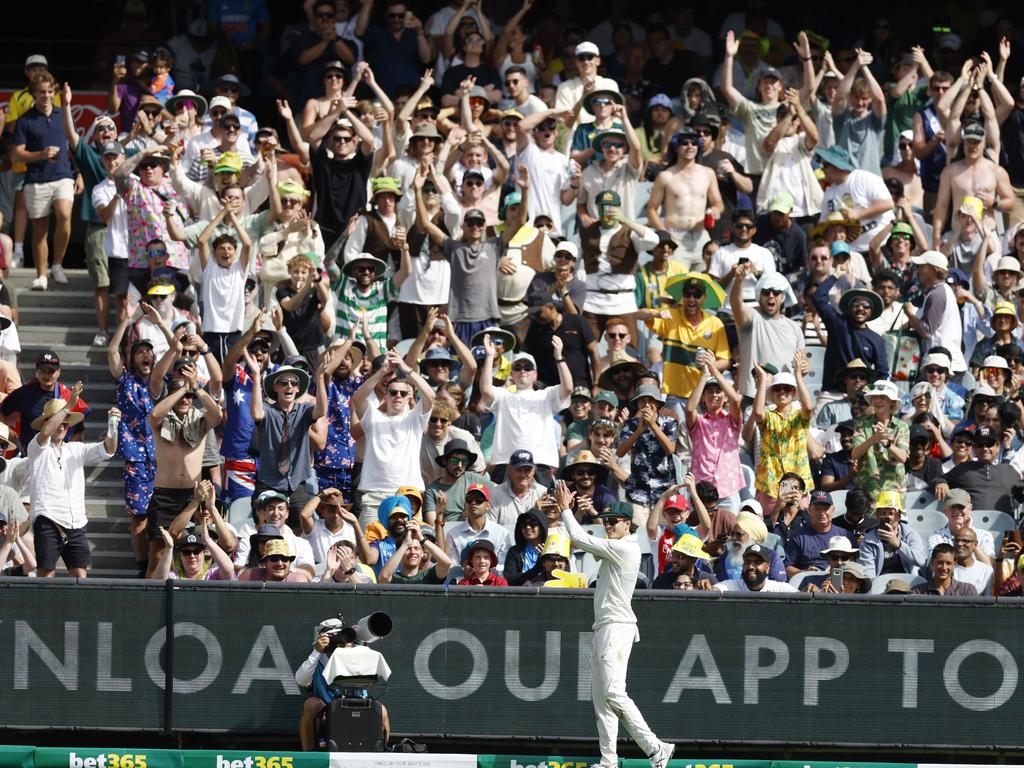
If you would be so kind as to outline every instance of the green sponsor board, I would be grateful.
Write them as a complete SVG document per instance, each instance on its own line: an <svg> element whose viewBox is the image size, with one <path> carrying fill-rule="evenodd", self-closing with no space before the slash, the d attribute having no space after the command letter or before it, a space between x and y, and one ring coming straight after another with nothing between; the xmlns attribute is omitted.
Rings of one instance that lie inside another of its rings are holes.
<svg viewBox="0 0 1024 768"><path fill-rule="evenodd" d="M384 694L394 732L448 737L569 738L597 739L590 695L591 594L567 591L375 588L359 590L250 584L180 584L147 588L115 583L40 584L22 580L0 582L0 690L7 705L4 725L66 727L66 712L75 712L75 727L294 734L304 698L292 675L311 650L315 623L340 613L349 623L380 609L394 617L394 632L376 645L394 671ZM1020 727L1021 600L961 602L955 599L857 600L804 596L745 598L639 593L634 600L641 636L630 661L628 689L659 738L676 742L800 743L967 747L1024 747L1024 731ZM60 763L60 768L153 768L154 752L143 765ZM849 702L871 702L857 709L857 728L850 728Z"/></svg>
<svg viewBox="0 0 1024 768"><path fill-rule="evenodd" d="M772 760L770 768L921 768L918 764L900 763L864 762L849 762L816 760L812 761L800 761L790 760L786 761Z"/></svg>
<svg viewBox="0 0 1024 768"><path fill-rule="evenodd" d="M530 755L477 755L477 768L589 768L597 762L599 758L594 756Z"/></svg>
<svg viewBox="0 0 1024 768"><path fill-rule="evenodd" d="M329 768L330 760L329 753L312 752L284 753L266 752L232 751L192 750L182 752L182 768Z"/></svg>
<svg viewBox="0 0 1024 768"><path fill-rule="evenodd" d="M0 746L0 768L32 768L34 756L34 748L25 746Z"/></svg>
<svg viewBox="0 0 1024 768"><path fill-rule="evenodd" d="M116 748L102 749L90 748L76 749L39 747L34 750L34 768L182 768L182 752L175 750L153 749L122 749Z"/></svg>

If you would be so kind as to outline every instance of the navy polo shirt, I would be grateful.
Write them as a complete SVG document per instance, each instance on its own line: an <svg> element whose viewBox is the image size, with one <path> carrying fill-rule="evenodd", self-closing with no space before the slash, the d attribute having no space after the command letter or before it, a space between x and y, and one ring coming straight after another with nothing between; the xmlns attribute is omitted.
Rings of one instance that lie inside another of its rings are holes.
<svg viewBox="0 0 1024 768"><path fill-rule="evenodd" d="M823 570L826 566L825 558L821 555L821 551L829 547L829 539L835 536L845 536L853 544L853 536L845 529L833 524L828 532L820 533L809 525L789 540L785 549L786 563L801 570L805 570L810 566L814 566Z"/></svg>
<svg viewBox="0 0 1024 768"><path fill-rule="evenodd" d="M15 125L13 142L15 146L24 145L26 151L34 152L42 150L49 146L59 146L61 150L54 162L45 160L28 163L25 178L25 183L41 183L73 178L68 145L64 131L62 109L55 106L48 117L33 107L18 119Z"/></svg>

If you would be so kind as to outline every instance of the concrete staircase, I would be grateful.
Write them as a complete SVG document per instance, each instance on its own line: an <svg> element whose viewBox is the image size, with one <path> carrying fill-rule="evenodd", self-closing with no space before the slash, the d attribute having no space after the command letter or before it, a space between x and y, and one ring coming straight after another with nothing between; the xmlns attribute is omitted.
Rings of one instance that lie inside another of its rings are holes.
<svg viewBox="0 0 1024 768"><path fill-rule="evenodd" d="M22 348L18 365L23 381L34 379L34 363L38 354L47 350L55 351L61 360L61 382L68 386L80 379L84 385L83 397L94 411L86 423L86 440L99 440L106 427L105 413L113 404L115 390L107 365L105 348L91 347L92 341L97 331L93 306L93 286L85 270L68 270L69 285L57 285L51 278L47 292L36 292L29 289L34 272L28 269L13 270L6 282L9 289L16 292L19 317L18 327ZM130 545L128 516L124 510L123 466L119 458L103 464L86 468L86 507L89 518L88 535L93 552L93 565L89 573L95 577L135 577L136 568ZM62 575L62 564L58 564L58 575Z"/></svg>

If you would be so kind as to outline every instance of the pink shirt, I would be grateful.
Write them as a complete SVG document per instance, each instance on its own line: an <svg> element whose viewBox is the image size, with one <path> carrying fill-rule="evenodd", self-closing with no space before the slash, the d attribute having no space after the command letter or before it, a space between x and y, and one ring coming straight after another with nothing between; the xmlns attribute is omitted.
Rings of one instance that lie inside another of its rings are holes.
<svg viewBox="0 0 1024 768"><path fill-rule="evenodd" d="M143 185L135 175L129 176L123 196L127 208L129 237L129 268L143 268L147 266L146 244L153 239L161 239L165 244L169 253L168 265L177 269L188 269L188 254L183 243L172 240L169 235L163 211L164 203L159 194L183 205L168 176L164 177L162 183L156 190Z"/></svg>
<svg viewBox="0 0 1024 768"><path fill-rule="evenodd" d="M727 410L723 410L717 418L706 413L699 413L694 424L689 430L692 442L691 472L697 481L707 480L715 484L720 497L726 497L738 492L745 486L739 455L739 441L740 425L732 418Z"/></svg>

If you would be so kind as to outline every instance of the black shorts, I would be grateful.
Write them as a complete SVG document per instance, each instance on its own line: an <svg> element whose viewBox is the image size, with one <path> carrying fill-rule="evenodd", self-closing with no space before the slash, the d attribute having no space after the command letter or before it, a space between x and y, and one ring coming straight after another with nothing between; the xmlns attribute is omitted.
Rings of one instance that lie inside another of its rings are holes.
<svg viewBox="0 0 1024 768"><path fill-rule="evenodd" d="M129 282L129 276L128 259L108 258L107 267L109 282L109 294L115 296L122 296L128 294Z"/></svg>
<svg viewBox="0 0 1024 768"><path fill-rule="evenodd" d="M85 527L74 529L62 529L51 520L43 516L38 516L32 524L37 567L42 570L54 570L59 559L63 560L66 568L88 568L91 564L91 553L87 539Z"/></svg>
<svg viewBox="0 0 1024 768"><path fill-rule="evenodd" d="M154 487L147 511L147 524L146 529L148 537L152 539L162 539L159 529L161 527L167 528L189 503L194 495L194 490L187 488L166 488Z"/></svg>

